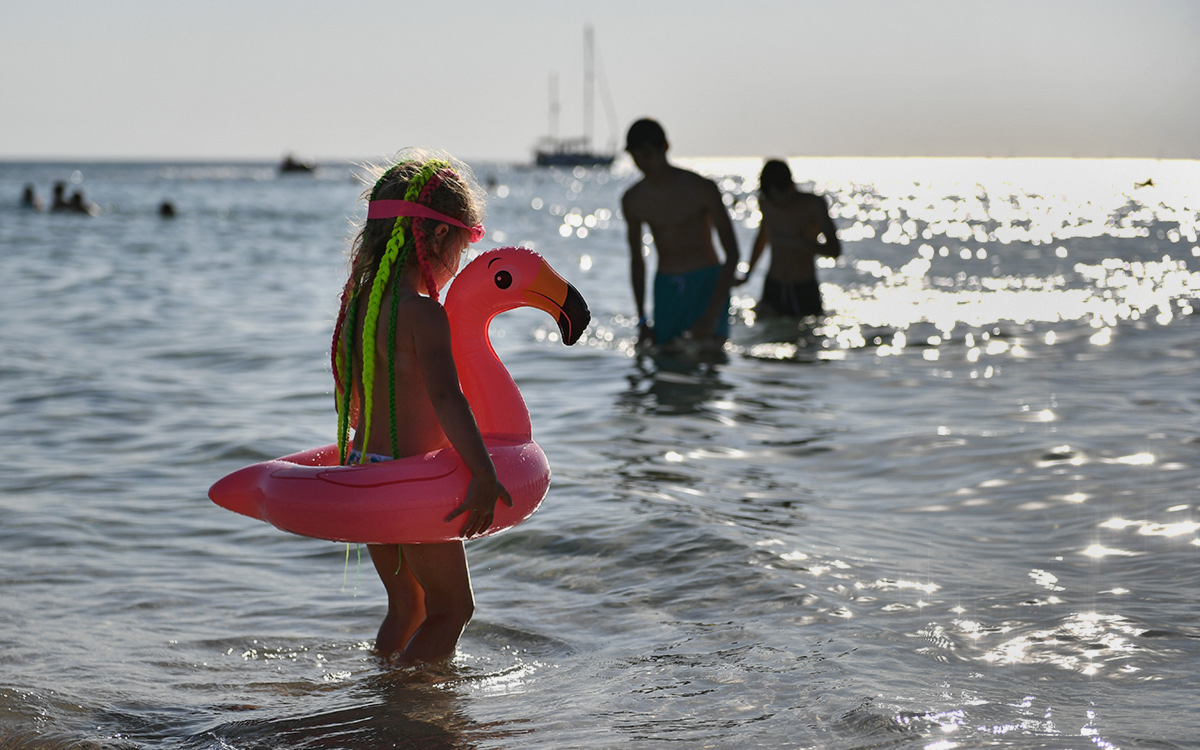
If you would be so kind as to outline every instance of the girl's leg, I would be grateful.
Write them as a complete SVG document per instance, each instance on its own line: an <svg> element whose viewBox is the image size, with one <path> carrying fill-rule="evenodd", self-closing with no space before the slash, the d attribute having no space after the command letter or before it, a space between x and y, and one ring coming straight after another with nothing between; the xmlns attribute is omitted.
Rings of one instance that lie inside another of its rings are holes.
<svg viewBox="0 0 1200 750"><path fill-rule="evenodd" d="M375 650L385 657L402 650L425 618L424 594L414 577L405 558L403 566L399 545L368 545L369 554L388 594L388 612L378 632Z"/></svg>
<svg viewBox="0 0 1200 750"><path fill-rule="evenodd" d="M404 648L401 657L404 662L432 662L444 660L453 656L458 641L474 610L474 603L463 542L454 541L445 543L406 545L402 547L404 563L423 592L425 617Z"/></svg>

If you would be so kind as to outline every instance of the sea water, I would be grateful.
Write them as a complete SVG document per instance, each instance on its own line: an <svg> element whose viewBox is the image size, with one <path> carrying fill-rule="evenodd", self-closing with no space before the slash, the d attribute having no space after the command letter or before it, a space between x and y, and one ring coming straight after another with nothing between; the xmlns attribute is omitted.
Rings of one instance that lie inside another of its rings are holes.
<svg viewBox="0 0 1200 750"><path fill-rule="evenodd" d="M633 169L540 171L503 163L474 165L489 194L486 247L523 244L538 251L588 299L594 321L578 345L563 347L551 318L528 308L496 318L491 339L522 390L555 475L542 511L512 532L468 544L478 609L448 670L397 669L370 653L385 595L361 549L293 536L218 508L205 497L209 484L238 466L331 441L335 429L327 351L349 236L364 214L355 166L325 163L314 176L284 176L261 164L0 164L0 442L0 748L237 748L982 747L1199 747L1197 592L1200 588L1200 256L1200 163L1163 161L795 159L801 185L828 198L846 252L818 269L829 317L803 325L753 319L763 269L735 291L731 342L718 357L638 351L620 194L638 178ZM722 188L745 259L757 230L756 160L688 160ZM96 217L27 211L16 205L26 182L45 196L59 179L97 204ZM176 204L174 220L157 216L161 200Z"/></svg>

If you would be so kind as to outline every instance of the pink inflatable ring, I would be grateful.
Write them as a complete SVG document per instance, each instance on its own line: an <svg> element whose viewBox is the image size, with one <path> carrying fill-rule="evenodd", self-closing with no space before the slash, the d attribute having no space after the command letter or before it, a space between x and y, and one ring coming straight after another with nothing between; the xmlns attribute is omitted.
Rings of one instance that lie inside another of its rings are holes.
<svg viewBox="0 0 1200 750"><path fill-rule="evenodd" d="M245 467L219 480L209 489L209 499L223 508L270 523L280 529L301 535L337 541L369 543L430 543L460 539L465 515L447 523L444 518L463 501L470 476L455 451L450 447L423 455L376 463L339 466L337 445L328 445ZM451 284L444 304L450 320L453 350L463 392L469 401L499 477L512 496L513 508L497 501L494 522L483 536L499 533L521 523L537 510L549 489L550 469L543 451L532 438L529 412L517 387L495 353L488 337L488 324L497 314L526 305L544 310L556 318L564 343L575 344L591 317L582 296L532 250L509 247L486 252L467 265Z"/></svg>

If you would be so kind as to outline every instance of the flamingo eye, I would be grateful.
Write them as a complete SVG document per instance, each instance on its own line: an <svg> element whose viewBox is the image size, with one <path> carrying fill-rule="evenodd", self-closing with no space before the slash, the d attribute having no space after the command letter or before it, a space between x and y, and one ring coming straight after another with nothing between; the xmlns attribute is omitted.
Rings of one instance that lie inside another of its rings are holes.
<svg viewBox="0 0 1200 750"><path fill-rule="evenodd" d="M506 270L500 270L495 273L494 278L494 282L499 289L507 289L513 284L513 278L511 273Z"/></svg>

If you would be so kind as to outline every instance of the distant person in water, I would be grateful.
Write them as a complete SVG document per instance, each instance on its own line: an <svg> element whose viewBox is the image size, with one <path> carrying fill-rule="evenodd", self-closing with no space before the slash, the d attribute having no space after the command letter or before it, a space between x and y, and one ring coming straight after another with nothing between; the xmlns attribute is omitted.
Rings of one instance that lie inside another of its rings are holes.
<svg viewBox="0 0 1200 750"><path fill-rule="evenodd" d="M56 182L53 188L52 197L51 211L66 211L71 209L70 204L65 195L67 185L63 182Z"/></svg>
<svg viewBox="0 0 1200 750"><path fill-rule="evenodd" d="M44 207L41 199L36 193L33 184L27 184L24 189L21 201L21 207L28 208L37 211L41 211Z"/></svg>
<svg viewBox="0 0 1200 750"><path fill-rule="evenodd" d="M729 335L729 295L739 259L737 243L730 217L716 183L693 172L671 165L667 159L668 143L662 126L652 119L640 119L628 129L626 147L644 178L624 193L621 206L626 220L631 260L631 278L638 319L640 341L665 344L685 336L700 341L719 344ZM652 327L645 306L645 262L643 256L644 226L649 227L657 254L653 306L654 322ZM724 260L718 255L713 242L714 229L724 252Z"/></svg>
<svg viewBox="0 0 1200 750"><path fill-rule="evenodd" d="M760 204L762 222L752 250L747 273L737 281L743 284L769 244L771 248L771 257L761 297L755 308L757 317L798 316L820 315L824 313L815 266L816 255L839 257L842 249L826 200L814 194L797 190L787 162L769 159L763 167L760 178Z"/></svg>
<svg viewBox="0 0 1200 750"><path fill-rule="evenodd" d="M65 198L66 184L58 181L53 187L53 200L51 208L52 212L76 213L88 215L94 215L95 211L94 206L85 200L82 190L76 190L69 200Z"/></svg>
<svg viewBox="0 0 1200 750"><path fill-rule="evenodd" d="M174 204L168 200L164 200L159 207L159 216L163 218L174 218L176 215L176 210Z"/></svg>
<svg viewBox="0 0 1200 750"><path fill-rule="evenodd" d="M67 205L67 210L72 212L91 216L96 214L96 210L94 205L87 201L84 196L82 190L76 190Z"/></svg>

